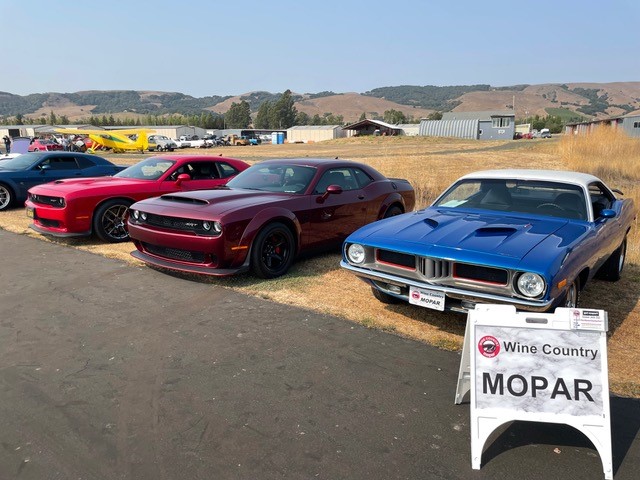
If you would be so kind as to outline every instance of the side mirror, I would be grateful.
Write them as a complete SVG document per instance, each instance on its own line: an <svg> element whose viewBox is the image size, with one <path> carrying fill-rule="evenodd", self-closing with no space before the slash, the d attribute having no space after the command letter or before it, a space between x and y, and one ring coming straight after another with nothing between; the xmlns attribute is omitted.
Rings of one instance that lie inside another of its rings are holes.
<svg viewBox="0 0 640 480"><path fill-rule="evenodd" d="M41 165L39 166L41 173L45 173L47 170L51 169L51 166L47 164L43 165Z"/></svg>
<svg viewBox="0 0 640 480"><path fill-rule="evenodd" d="M190 181L191 179L190 175L189 175L185 173L181 173L183 174L179 174L176 180L176 185L179 186L185 181Z"/></svg>
<svg viewBox="0 0 640 480"><path fill-rule="evenodd" d="M616 217L616 213L615 210L611 209L603 209L600 213L600 218L607 219Z"/></svg>
<svg viewBox="0 0 640 480"><path fill-rule="evenodd" d="M324 194L320 197L317 200L318 203L322 203L327 199L329 195L336 194L340 194L343 192L343 188L341 186L334 184L328 186Z"/></svg>

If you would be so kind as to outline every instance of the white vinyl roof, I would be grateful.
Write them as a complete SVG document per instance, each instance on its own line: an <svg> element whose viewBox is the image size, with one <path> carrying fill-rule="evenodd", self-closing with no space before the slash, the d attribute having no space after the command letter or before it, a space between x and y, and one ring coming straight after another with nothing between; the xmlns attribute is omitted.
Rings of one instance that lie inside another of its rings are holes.
<svg viewBox="0 0 640 480"><path fill-rule="evenodd" d="M565 183L579 185L587 188L590 183L602 180L592 175L579 172L550 170L508 169L503 169L499 170L489 170L473 172L462 177L464 179L475 179L484 178L530 180L535 180Z"/></svg>

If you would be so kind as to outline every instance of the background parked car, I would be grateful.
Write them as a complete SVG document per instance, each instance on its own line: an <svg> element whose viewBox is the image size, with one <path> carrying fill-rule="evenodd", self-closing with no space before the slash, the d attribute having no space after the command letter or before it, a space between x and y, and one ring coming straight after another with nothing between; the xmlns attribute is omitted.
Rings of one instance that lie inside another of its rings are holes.
<svg viewBox="0 0 640 480"><path fill-rule="evenodd" d="M91 177L113 175L127 167L118 166L101 157L95 155L69 152L53 151L51 152L35 152L23 154L15 158L0 162L0 210L4 210L14 205L20 205L26 200L28 189L40 184L71 177Z"/></svg>
<svg viewBox="0 0 640 480"><path fill-rule="evenodd" d="M175 155L163 155L148 158L124 170L112 177L103 177L87 179L69 179L37 186L30 189L26 205L28 214L34 219L31 228L42 234L63 237L96 235L102 240L108 242L119 242L128 240L129 236L126 227L126 219L129 205L136 201L167 193L213 188L225 184L237 174L250 166L246 163L235 159L213 156Z"/></svg>
<svg viewBox="0 0 640 480"><path fill-rule="evenodd" d="M63 150L63 146L49 139L34 138L31 142L28 148L28 152L49 151L59 151Z"/></svg>
<svg viewBox="0 0 640 480"><path fill-rule="evenodd" d="M149 147L149 151L167 151L171 152L179 147L177 145L173 140L166 136L162 135L151 135L148 137Z"/></svg>

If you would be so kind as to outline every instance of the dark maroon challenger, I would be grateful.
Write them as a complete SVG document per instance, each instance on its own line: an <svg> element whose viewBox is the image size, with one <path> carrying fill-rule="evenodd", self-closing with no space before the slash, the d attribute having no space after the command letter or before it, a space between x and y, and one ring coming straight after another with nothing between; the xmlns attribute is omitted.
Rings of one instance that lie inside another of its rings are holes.
<svg viewBox="0 0 640 480"><path fill-rule="evenodd" d="M149 264L174 270L210 275L224 276L251 270L259 277L272 278L285 274L296 256L302 253L338 248L348 235L362 226L377 220L413 210L415 201L414 188L405 180L387 178L370 166L345 160L311 159L273 159L259 163L242 172L224 187L208 190L163 195L138 202L131 206L128 226L129 234L137 249L131 255Z"/></svg>

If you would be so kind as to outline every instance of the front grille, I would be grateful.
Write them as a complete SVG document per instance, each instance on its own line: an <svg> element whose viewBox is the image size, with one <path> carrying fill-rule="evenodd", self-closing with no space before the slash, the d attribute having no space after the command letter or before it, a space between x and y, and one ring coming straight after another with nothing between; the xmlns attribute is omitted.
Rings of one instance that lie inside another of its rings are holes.
<svg viewBox="0 0 640 480"><path fill-rule="evenodd" d="M489 283L500 285L506 285L508 281L508 272L505 270L482 266L459 263L456 263L454 267L454 277L457 278Z"/></svg>
<svg viewBox="0 0 640 480"><path fill-rule="evenodd" d="M434 280L443 279L449 277L451 269L450 262L445 260L422 257L419 260L419 271L427 280Z"/></svg>
<svg viewBox="0 0 640 480"><path fill-rule="evenodd" d="M414 255L411 255L392 251L384 250L377 250L377 261L382 262L389 264L395 265L406 268L415 269L416 260Z"/></svg>
<svg viewBox="0 0 640 480"><path fill-rule="evenodd" d="M154 255L175 260L197 263L205 263L205 254L202 252L198 252L180 249L165 247L142 242L143 248L148 252Z"/></svg>
<svg viewBox="0 0 640 480"><path fill-rule="evenodd" d="M202 221L198 220L165 216L154 214L148 214L147 217L146 223L150 225L173 230L184 231L188 231L196 233L203 233L205 232L202 226Z"/></svg>
<svg viewBox="0 0 640 480"><path fill-rule="evenodd" d="M37 195L31 194L30 197L31 201L38 204L47 205L57 208L63 208L65 204L64 199L60 197L47 196L41 195Z"/></svg>

